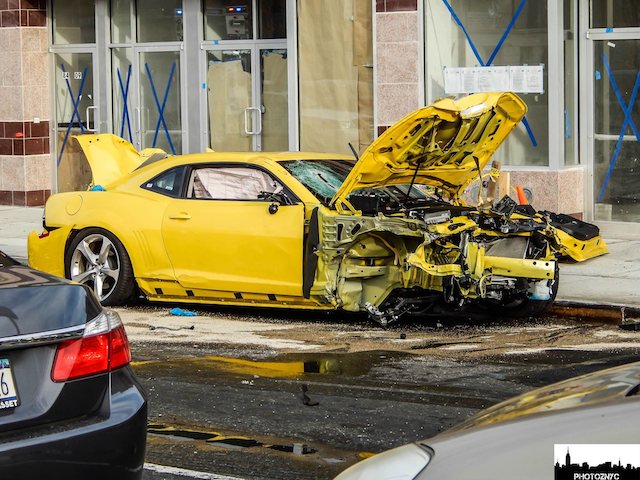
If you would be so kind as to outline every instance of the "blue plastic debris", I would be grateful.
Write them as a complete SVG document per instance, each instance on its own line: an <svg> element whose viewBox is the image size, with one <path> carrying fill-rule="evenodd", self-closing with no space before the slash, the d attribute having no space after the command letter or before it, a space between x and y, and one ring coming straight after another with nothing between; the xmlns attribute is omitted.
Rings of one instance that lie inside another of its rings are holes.
<svg viewBox="0 0 640 480"><path fill-rule="evenodd" d="M102 186L100 185L95 185L90 188L90 191L99 191L103 192L107 190Z"/></svg>
<svg viewBox="0 0 640 480"><path fill-rule="evenodd" d="M186 310L177 307L172 309L168 312L172 315L177 316L197 316L197 313L196 313L192 311Z"/></svg>

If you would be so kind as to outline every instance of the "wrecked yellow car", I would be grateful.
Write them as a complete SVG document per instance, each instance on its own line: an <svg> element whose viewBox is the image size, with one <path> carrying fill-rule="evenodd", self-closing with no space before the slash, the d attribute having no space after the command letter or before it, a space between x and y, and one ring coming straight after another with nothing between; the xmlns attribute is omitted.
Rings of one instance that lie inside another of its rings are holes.
<svg viewBox="0 0 640 480"><path fill-rule="evenodd" d="M512 93L474 94L457 101L446 99L408 115L378 138L357 161L347 156L310 153L206 153L171 157L157 151L136 152L128 142L112 135L86 135L78 137L93 171L94 186L90 191L56 194L46 204L43 234L32 232L29 238L29 263L35 268L90 285L104 305L120 304L140 292L151 301L162 301L358 311L365 311L383 325L404 315L483 310L515 315L538 315L555 296L559 280L556 262L563 259L581 261L608 251L596 227L567 216L535 211L530 205L519 205L506 195L500 202L480 207L468 204L461 197L466 187L480 177L491 156L526 113L526 105Z"/></svg>

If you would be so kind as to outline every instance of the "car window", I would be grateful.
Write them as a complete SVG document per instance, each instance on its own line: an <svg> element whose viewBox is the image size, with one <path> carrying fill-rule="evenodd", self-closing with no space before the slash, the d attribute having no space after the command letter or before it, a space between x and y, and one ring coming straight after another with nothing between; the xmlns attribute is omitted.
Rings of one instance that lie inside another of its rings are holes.
<svg viewBox="0 0 640 480"><path fill-rule="evenodd" d="M182 188L184 175L184 167L175 167L155 177L144 184L142 188L173 197L177 197L180 196Z"/></svg>
<svg viewBox="0 0 640 480"><path fill-rule="evenodd" d="M349 172L353 167L356 162L347 160L293 160L279 163L293 176L317 197L325 203L331 200L344 181Z"/></svg>
<svg viewBox="0 0 640 480"><path fill-rule="evenodd" d="M262 199L265 194L280 193L283 189L282 184L266 172L258 169L247 167L203 167L192 170L187 194L188 198L224 200L255 200Z"/></svg>

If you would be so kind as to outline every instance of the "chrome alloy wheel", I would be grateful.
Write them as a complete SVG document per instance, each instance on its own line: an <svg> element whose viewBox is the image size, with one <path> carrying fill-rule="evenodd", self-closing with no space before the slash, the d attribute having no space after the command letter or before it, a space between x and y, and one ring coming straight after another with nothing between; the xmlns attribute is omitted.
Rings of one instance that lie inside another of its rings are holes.
<svg viewBox="0 0 640 480"><path fill-rule="evenodd" d="M69 271L71 279L76 282L86 284L92 288L98 298L101 302L110 295L117 286L121 265L121 259L115 246L110 239L101 234L91 234L81 240L76 246L72 254Z"/></svg>

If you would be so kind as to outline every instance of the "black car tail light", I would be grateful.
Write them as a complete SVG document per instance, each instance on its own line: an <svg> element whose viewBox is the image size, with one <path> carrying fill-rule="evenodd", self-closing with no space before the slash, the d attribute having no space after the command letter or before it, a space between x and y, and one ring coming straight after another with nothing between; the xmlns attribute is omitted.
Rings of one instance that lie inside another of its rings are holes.
<svg viewBox="0 0 640 480"><path fill-rule="evenodd" d="M83 337L62 342L58 346L51 373L51 377L54 382L60 382L94 375L111 371L130 363L131 359L130 347L124 327L120 318L115 312L108 311L101 314L86 325Z"/></svg>

